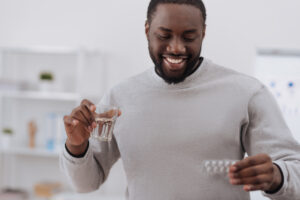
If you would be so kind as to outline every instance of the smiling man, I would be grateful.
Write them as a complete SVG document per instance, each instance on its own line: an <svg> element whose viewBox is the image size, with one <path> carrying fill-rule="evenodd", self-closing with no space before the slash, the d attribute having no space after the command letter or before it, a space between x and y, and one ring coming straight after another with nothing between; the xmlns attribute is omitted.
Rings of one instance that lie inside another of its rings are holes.
<svg viewBox="0 0 300 200"><path fill-rule="evenodd" d="M204 40L206 24L205 26L206 13L203 14L201 10L194 6L183 4L179 6L175 4L158 5L155 9L155 12L151 9L153 5L156 5L154 0L149 6L148 17L146 24L146 33L149 44L149 49L150 55L155 65L155 69L158 75L162 77L167 83L178 83L184 81L184 79L197 69L202 61L202 58L199 59L203 38ZM203 5L201 9L205 9ZM202 5L198 3L200 7Z"/></svg>
<svg viewBox="0 0 300 200"><path fill-rule="evenodd" d="M106 94L100 102L119 106L122 111L115 125L114 136L111 142L101 142L88 137L95 126L95 105L87 100L83 100L80 106L74 109L70 115L64 117L67 136L66 147L61 157L61 165L76 190L80 192L88 192L98 189L105 181L113 164L121 157L128 183L126 196L128 200L136 200L227 199L249 199L249 191L259 190L272 199L300 199L300 146L291 135L272 96L262 84L255 79L220 66L200 56L206 28L206 11L202 0L152 0L149 5L145 30L148 42L149 52L155 67L148 70L117 85ZM230 167L227 177L207 175L201 168L204 160L225 160L240 160ZM246 152L250 157L245 157Z"/></svg>

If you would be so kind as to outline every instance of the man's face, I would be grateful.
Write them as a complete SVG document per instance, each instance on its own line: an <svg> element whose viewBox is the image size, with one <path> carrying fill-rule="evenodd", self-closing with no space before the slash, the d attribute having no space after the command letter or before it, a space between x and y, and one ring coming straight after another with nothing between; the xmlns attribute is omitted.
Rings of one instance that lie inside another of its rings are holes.
<svg viewBox="0 0 300 200"><path fill-rule="evenodd" d="M201 12L198 8L191 5L179 4L159 4L152 18L151 25L147 20L145 27L147 37L150 56L155 65L156 72L168 83L177 83L182 82L197 65L198 64L201 50L202 42L205 35L205 27L201 13Z"/></svg>

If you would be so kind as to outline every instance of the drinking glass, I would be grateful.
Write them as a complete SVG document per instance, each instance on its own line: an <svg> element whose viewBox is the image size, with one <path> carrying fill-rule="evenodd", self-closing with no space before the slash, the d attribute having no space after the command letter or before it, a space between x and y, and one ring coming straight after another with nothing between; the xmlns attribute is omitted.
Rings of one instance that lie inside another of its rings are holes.
<svg viewBox="0 0 300 200"><path fill-rule="evenodd" d="M119 109L117 106L111 105L102 104L98 104L96 107L96 110L95 121L97 125L96 129L95 127L91 135L92 138L97 139L101 141L111 141L114 127L117 117L118 117Z"/></svg>

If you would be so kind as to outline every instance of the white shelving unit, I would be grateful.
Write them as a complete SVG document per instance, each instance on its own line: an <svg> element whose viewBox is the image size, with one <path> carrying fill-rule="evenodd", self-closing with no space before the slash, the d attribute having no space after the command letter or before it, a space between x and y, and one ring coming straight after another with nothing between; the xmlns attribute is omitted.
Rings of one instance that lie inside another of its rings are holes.
<svg viewBox="0 0 300 200"><path fill-rule="evenodd" d="M47 150L44 148L34 148L34 149L23 147L17 147L15 148L3 149L2 152L8 155L15 156L30 156L41 157L58 158L59 154L59 150L51 151Z"/></svg>
<svg viewBox="0 0 300 200"><path fill-rule="evenodd" d="M53 92L49 93L33 91L7 91L5 92L0 92L0 95L3 97L21 99L28 99L47 100L66 101L77 101L80 99L80 95L77 93L71 93L63 92L65 93L59 92Z"/></svg>
<svg viewBox="0 0 300 200"><path fill-rule="evenodd" d="M73 108L80 103L85 80L82 79L88 76L85 71L91 71L95 74L92 69L86 70L87 66L91 65L91 60L95 61L96 57L101 62L100 52L93 50L87 50L79 48L59 47L0 47L0 129L2 135L2 129L8 127L13 130L13 139L9 147L0 146L0 188L20 188L31 192L35 183L41 181L56 181L63 182L64 178L59 170L58 163L59 150L55 147L61 147L64 140L65 134L63 130L63 115L69 114ZM39 73L43 71L50 71L54 76L54 82L52 91L43 91L39 90ZM37 125L36 148L32 149L28 148L28 122L33 119ZM92 84L94 88L101 84L101 76L104 76L99 74L96 84ZM98 94L89 94L94 97L99 100L102 91L100 89ZM56 138L51 142L62 143L54 145L49 142L49 137ZM96 68L100 68L102 63L98 63Z"/></svg>

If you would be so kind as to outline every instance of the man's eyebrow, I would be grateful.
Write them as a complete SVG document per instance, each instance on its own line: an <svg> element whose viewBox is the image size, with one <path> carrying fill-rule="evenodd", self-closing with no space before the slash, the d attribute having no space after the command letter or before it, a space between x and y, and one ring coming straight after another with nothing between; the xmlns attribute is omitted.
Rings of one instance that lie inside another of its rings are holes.
<svg viewBox="0 0 300 200"><path fill-rule="evenodd" d="M172 30L168 29L169 28L159 27L160 30L167 32L172 32Z"/></svg>
<svg viewBox="0 0 300 200"><path fill-rule="evenodd" d="M196 33L197 31L197 29L192 29L184 31L184 34L192 33Z"/></svg>
<svg viewBox="0 0 300 200"><path fill-rule="evenodd" d="M184 31L184 34L195 33L197 32L197 29L192 29ZM167 32L172 32L172 30L164 27L159 27L160 30Z"/></svg>

